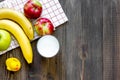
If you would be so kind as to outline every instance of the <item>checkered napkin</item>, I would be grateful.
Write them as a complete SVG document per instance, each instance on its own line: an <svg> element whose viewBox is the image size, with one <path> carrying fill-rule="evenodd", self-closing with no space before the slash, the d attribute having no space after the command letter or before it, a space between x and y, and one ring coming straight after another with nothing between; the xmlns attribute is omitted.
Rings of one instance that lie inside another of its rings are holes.
<svg viewBox="0 0 120 80"><path fill-rule="evenodd" d="M43 7L43 11L41 17L44 17L50 19L54 26L55 27L57 27L62 24L66 22L67 20L68 22L68 19L65 14L58 0L39 0L41 3ZM0 8L11 8L23 13L23 8L24 4L28 1L26 0L4 0L6 1L0 2ZM20 46L19 45L15 38L12 36L12 40L10 46L7 50L3 51L0 51L0 55L6 53L6 52L16 48ZM34 33L34 40L40 37L40 35L39 37L35 31L34 30L35 35ZM32 20L33 22L35 21L33 20Z"/></svg>

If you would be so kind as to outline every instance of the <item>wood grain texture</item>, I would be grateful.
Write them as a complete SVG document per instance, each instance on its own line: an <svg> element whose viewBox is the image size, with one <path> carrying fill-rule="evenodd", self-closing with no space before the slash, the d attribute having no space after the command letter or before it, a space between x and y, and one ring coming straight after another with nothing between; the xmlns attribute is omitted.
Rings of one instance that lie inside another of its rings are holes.
<svg viewBox="0 0 120 80"><path fill-rule="evenodd" d="M104 4L103 15L104 16L103 23L104 23L103 28L104 26L103 30L104 34L102 35L104 35L103 46L103 59L104 69L103 76L104 74L103 79L104 80L119 80L120 78L120 68L119 70L120 66L119 64L120 62L120 53L119 49L120 51L119 47L120 49L120 44L119 42L120 38L119 34L120 34L119 30L120 30L119 26L120 20L120 7L119 9L120 1L118 0L104 0Z"/></svg>
<svg viewBox="0 0 120 80"><path fill-rule="evenodd" d="M37 51L36 46L38 40L33 41L31 44L34 52L34 56L33 63L29 65L28 65L23 57L22 53L20 48L10 51L0 57L0 80L119 80L120 78L120 41L120 26L119 28L120 22L120 0L59 0L69 20L68 22L62 25L57 28L53 35L59 40L60 44L60 50L56 56L52 58L47 59L40 56ZM10 57L16 57L20 60L22 64L22 68L17 72L10 72L6 70L5 61L5 60Z"/></svg>

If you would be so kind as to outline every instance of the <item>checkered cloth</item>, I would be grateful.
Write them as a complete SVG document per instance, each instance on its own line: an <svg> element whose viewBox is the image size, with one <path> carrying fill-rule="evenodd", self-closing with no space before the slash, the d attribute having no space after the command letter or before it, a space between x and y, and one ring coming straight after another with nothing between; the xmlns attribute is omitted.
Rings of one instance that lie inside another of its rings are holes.
<svg viewBox="0 0 120 80"><path fill-rule="evenodd" d="M39 0L41 3L43 7L43 11L41 17L44 17L50 19L53 24L55 28L64 23L67 21L68 21L68 19L63 10L58 0ZM28 1L26 0L6 0L2 2L0 2L0 8L11 8L23 13L23 8L24 4ZM15 38L12 36L12 40L10 46L7 50L3 51L0 51L0 55L6 53L6 52L16 48L20 46L19 45ZM33 32L35 32L34 36L34 40L40 37L40 35L39 37L35 31ZM33 22L36 20L31 20Z"/></svg>

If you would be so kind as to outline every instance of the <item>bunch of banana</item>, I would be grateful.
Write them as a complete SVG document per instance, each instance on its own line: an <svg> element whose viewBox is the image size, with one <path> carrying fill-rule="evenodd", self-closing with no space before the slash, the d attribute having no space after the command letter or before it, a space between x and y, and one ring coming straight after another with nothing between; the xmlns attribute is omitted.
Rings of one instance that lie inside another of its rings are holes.
<svg viewBox="0 0 120 80"><path fill-rule="evenodd" d="M33 38L33 30L32 25L26 17L21 13L14 10L10 9L1 8L0 11L0 29L4 29L8 31L14 35L14 36L17 40L20 46L24 57L28 63L28 64L32 63L33 57L32 46L31 48L30 40L34 39Z"/></svg>
<svg viewBox="0 0 120 80"><path fill-rule="evenodd" d="M5 8L1 8L0 11L0 19L8 19L12 20L16 22L21 26L25 33L28 37L31 41L32 40L34 36L32 25L28 19L21 13L17 11L11 9Z"/></svg>

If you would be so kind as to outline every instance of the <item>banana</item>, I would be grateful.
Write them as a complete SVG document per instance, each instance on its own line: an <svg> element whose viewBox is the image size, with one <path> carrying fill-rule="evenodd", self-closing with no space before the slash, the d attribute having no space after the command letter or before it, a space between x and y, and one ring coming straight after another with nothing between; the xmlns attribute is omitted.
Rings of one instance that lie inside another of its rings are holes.
<svg viewBox="0 0 120 80"><path fill-rule="evenodd" d="M0 8L0 19L10 19L14 21L20 25L24 31L26 35L27 35L30 40L32 40L34 36L34 34L33 30L32 25L28 19L21 13L12 9L6 8Z"/></svg>
<svg viewBox="0 0 120 80"><path fill-rule="evenodd" d="M28 63L28 64L32 63L33 58L33 54L31 45L29 40L22 29L20 27L18 24L10 20L7 20L3 19L5 20L0 20L0 29L3 29L8 31L14 35L14 36L17 40L20 46L24 57Z"/></svg>

